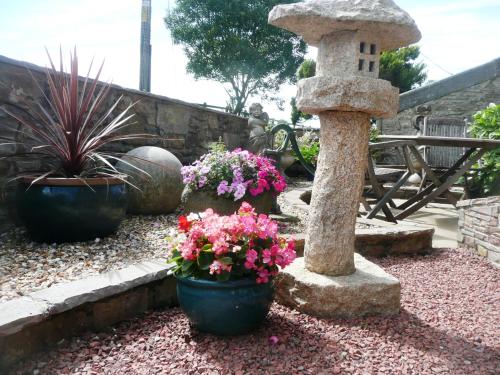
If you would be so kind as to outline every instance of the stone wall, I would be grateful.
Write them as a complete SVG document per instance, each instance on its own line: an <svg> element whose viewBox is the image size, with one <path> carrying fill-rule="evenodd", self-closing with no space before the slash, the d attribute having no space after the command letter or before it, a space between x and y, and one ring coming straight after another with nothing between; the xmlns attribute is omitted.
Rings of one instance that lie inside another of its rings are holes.
<svg viewBox="0 0 500 375"><path fill-rule="evenodd" d="M430 107L430 117L450 117L470 119L474 113L484 108L491 103L500 103L500 58L488 63L470 70L400 95L400 110L397 116L392 119L379 120L378 126L382 134L405 135L415 135L417 131L413 126L418 107Z"/></svg>
<svg viewBox="0 0 500 375"><path fill-rule="evenodd" d="M159 138L144 140L138 140L117 144L112 147L113 151L125 152L142 145L152 145L166 148L177 156L184 164L189 163L206 152L210 143L222 139L230 149L238 147L245 147L249 134L247 124L247 119L222 112L211 110L184 102L157 95L142 92L113 85L110 94L109 105L119 97L123 95L123 101L117 109L117 113L126 108L130 103L137 102L131 112L135 114L136 124L130 127L130 132L155 134ZM42 99L42 94L33 81L28 70L29 69L40 84L41 88L46 92L47 86L45 78L44 69L38 66L10 59L0 56L0 108L4 106L16 111L24 112L36 102ZM0 185L1 189L0 208L0 230L5 222L5 210L1 208L5 202L6 191L5 184L7 175L36 167L36 162L29 162L0 160ZM20 129L15 122L0 109L0 138L12 135L11 124Z"/></svg>
<svg viewBox="0 0 500 375"><path fill-rule="evenodd" d="M458 241L459 245L473 249L480 255L487 258L500 266L500 196L460 201L456 204L459 211L459 228Z"/></svg>

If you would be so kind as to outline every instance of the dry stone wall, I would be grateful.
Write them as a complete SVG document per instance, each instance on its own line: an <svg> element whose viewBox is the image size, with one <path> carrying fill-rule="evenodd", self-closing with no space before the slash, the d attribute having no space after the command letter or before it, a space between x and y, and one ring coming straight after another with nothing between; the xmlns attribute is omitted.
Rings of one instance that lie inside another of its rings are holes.
<svg viewBox="0 0 500 375"><path fill-rule="evenodd" d="M459 210L459 226L458 243L463 246L473 249L480 255L487 258L493 262L500 266L500 196L494 196L494 197L466 200L458 202L457 207Z"/></svg>
<svg viewBox="0 0 500 375"><path fill-rule="evenodd" d="M115 144L112 148L113 151L126 152L138 146L151 145L165 148L170 151L180 159L183 164L189 163L206 152L210 143L222 139L229 148L245 147L249 136L247 124L247 119L222 112L211 110L195 105L161 96L113 85L111 89L109 104L122 95L124 99L116 110L117 113L126 108L130 103L137 102L132 111L135 115L136 124L129 128L129 132L140 133L147 133L157 135L155 139L137 140ZM42 99L42 94L33 81L28 70L29 69L40 84L43 90L48 89L44 73L44 69L38 66L0 56L0 107L8 107L17 111L24 112L35 103ZM0 230L6 223L5 202L8 190L6 186L6 176L14 172L36 168L36 162L31 162L0 160L0 185L1 189L0 208ZM20 128L13 120L0 110L0 137L12 135L11 125Z"/></svg>

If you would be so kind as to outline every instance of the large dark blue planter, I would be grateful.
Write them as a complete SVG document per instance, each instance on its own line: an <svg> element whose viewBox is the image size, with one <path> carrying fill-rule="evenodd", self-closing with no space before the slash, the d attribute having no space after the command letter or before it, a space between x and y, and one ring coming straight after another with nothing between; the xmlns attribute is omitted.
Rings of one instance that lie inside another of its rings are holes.
<svg viewBox="0 0 500 375"><path fill-rule="evenodd" d="M177 277L177 293L179 302L182 309L196 328L201 331L221 336L238 335L252 331L262 323L268 314L274 295L273 283L257 284L254 279L249 278L232 281L221 282L189 278Z"/></svg>
<svg viewBox="0 0 500 375"><path fill-rule="evenodd" d="M29 235L33 240L41 242L61 242L84 241L106 236L115 232L125 215L127 203L126 186L119 178L90 178L83 181L78 179L70 178L49 178L40 181L30 186L30 181L26 180L19 185L16 196L18 215L25 225Z"/></svg>

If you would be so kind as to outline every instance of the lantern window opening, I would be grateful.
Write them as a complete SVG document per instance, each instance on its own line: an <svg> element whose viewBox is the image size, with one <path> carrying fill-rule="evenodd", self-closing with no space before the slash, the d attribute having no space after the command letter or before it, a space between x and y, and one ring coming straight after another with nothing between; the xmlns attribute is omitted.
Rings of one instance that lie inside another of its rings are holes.
<svg viewBox="0 0 500 375"><path fill-rule="evenodd" d="M375 68L375 63L374 61L370 61L369 64L369 69L368 67L369 72L373 72Z"/></svg>
<svg viewBox="0 0 500 375"><path fill-rule="evenodd" d="M370 44L370 53L371 55L375 55L377 51L376 44Z"/></svg>
<svg viewBox="0 0 500 375"><path fill-rule="evenodd" d="M365 48L366 44L365 42L360 42L360 53L364 53L365 52Z"/></svg>
<svg viewBox="0 0 500 375"><path fill-rule="evenodd" d="M364 59L359 59L358 66L358 70L361 71L363 70L364 66Z"/></svg>

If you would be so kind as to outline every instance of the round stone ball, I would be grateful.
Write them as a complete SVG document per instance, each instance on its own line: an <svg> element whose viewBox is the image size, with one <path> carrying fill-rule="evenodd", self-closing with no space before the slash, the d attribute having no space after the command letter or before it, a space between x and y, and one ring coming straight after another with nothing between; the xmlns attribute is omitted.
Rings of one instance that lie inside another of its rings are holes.
<svg viewBox="0 0 500 375"><path fill-rule="evenodd" d="M172 213L180 205L183 186L181 171L182 164L172 153L162 148L150 146L143 146L130 151L121 158L126 162L120 161L116 165L117 170L128 175L128 180L140 190L128 185L129 201L128 212L134 214L154 215ZM149 174L149 176L132 167L132 165Z"/></svg>

